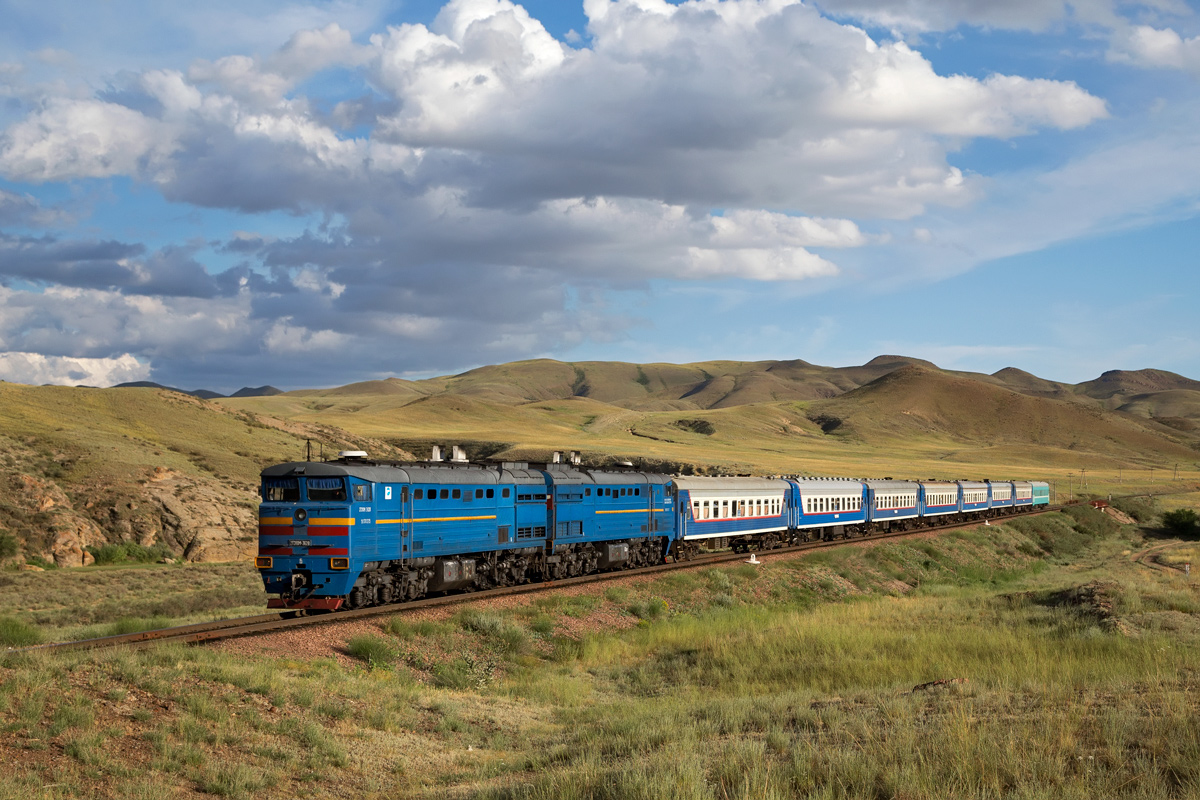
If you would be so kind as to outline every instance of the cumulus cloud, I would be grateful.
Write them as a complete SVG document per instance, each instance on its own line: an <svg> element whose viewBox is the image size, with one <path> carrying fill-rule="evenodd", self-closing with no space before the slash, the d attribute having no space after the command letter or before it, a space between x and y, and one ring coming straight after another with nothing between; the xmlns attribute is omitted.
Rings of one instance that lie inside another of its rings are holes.
<svg viewBox="0 0 1200 800"><path fill-rule="evenodd" d="M330 8L285 7L292 17L273 17L270 49L245 48L117 76L99 93L48 92L0 134L0 175L32 185L129 176L177 203L236 212L296 214L296 233L237 231L206 236L213 257L246 260L216 275L200 245L147 245L110 238L0 235L0 277L37 284L39 291L4 290L0 337L9 349L98 359L127 352L210 376L260 363L287 363L293 374L325 375L350 363L386 373L477 361L482 347L494 358L526 356L605 336L630 322L604 307L602 289L641 287L654 280L798 282L835 278L845 255L881 243L876 223L967 206L984 196L984 180L951 164L949 154L973 137L1008 138L1083 127L1108 115L1105 102L1072 82L1016 75L941 75L913 44L879 40L798 0L586 0L587 42L569 48L511 0L451 0L430 25L400 24L364 36L358 26L329 18ZM0 226L34 218L37 209L12 193L0 195ZM960 14L987 14L985 4L962 0ZM1011 13L1033 21L1036 9L1025 3Z"/></svg>
<svg viewBox="0 0 1200 800"><path fill-rule="evenodd" d="M82 385L104 387L126 382L146 380L150 374L150 365L141 363L132 353L108 358L76 358L21 352L0 352L0 380L31 385L51 384L62 385Z"/></svg>
<svg viewBox="0 0 1200 800"><path fill-rule="evenodd" d="M0 168L10 179L37 182L122 175L141 176L163 164L173 147L173 137L161 122L122 105L95 100L78 100L50 98L43 108L8 129L0 138Z"/></svg>
<svg viewBox="0 0 1200 800"><path fill-rule="evenodd" d="M1200 77L1200 36L1185 38L1173 29L1158 29L1140 24L1129 29L1124 36L1115 40L1109 54L1111 60L1146 67L1184 70Z"/></svg>

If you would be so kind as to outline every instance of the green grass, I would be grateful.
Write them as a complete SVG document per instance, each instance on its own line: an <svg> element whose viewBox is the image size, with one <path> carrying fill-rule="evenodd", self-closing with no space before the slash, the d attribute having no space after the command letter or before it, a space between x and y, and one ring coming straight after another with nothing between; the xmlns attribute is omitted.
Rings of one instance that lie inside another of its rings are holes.
<svg viewBox="0 0 1200 800"><path fill-rule="evenodd" d="M22 620L3 615L0 619L0 645L12 647L25 647L39 644L43 642L45 638L42 632L35 626Z"/></svg>
<svg viewBox="0 0 1200 800"><path fill-rule="evenodd" d="M395 650L389 642L379 637L371 635L360 635L351 638L347 644L347 652L352 656L363 661L373 668L389 666L396 658Z"/></svg>
<svg viewBox="0 0 1200 800"><path fill-rule="evenodd" d="M1128 556L1146 543L1085 510L953 535L825 549L793 560L712 568L575 595L543 595L508 610L461 609L436 622L395 616L345 643L345 660L235 654L212 648L170 646L118 652L0 655L0 727L13 758L0 781L0 796L33 796L46 781L63 783L62 796L167 797L174 795L468 798L1049 797L1186 797L1200 792L1200 742L1193 674L1200 649L1200 602L1181 572L1140 568ZM1079 599L1081 585L1093 586L1108 606ZM915 692L916 686L949 678L962 681ZM56 754L58 774L43 772L47 754ZM581 622L595 633L566 637Z"/></svg>

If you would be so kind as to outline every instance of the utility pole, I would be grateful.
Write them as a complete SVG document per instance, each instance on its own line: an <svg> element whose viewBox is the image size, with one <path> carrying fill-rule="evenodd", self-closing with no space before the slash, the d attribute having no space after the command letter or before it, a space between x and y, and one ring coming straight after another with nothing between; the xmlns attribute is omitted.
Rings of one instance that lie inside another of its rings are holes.
<svg viewBox="0 0 1200 800"><path fill-rule="evenodd" d="M1174 474L1172 479L1173 481L1178 479L1178 463L1175 463L1174 468Z"/></svg>
<svg viewBox="0 0 1200 800"><path fill-rule="evenodd" d="M1081 487L1080 485L1081 490L1087 487L1086 478L1086 469L1081 467Z"/></svg>
<svg viewBox="0 0 1200 800"><path fill-rule="evenodd" d="M1118 467L1118 483L1122 483L1122 468L1120 464Z"/></svg>
<svg viewBox="0 0 1200 800"><path fill-rule="evenodd" d="M1069 492L1073 499L1074 493L1074 488L1073 477L1074 473L1068 473L1068 480Z"/></svg>

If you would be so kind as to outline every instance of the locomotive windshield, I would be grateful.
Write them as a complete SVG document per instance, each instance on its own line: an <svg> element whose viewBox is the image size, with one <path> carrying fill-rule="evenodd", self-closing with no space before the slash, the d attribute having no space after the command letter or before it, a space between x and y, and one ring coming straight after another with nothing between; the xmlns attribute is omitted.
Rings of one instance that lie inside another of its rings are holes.
<svg viewBox="0 0 1200 800"><path fill-rule="evenodd" d="M308 499L312 501L346 501L347 495L344 480L340 478L321 478L311 477L306 480Z"/></svg>
<svg viewBox="0 0 1200 800"><path fill-rule="evenodd" d="M299 502L300 498L298 478L269 478L264 481L263 496L265 500L277 502Z"/></svg>

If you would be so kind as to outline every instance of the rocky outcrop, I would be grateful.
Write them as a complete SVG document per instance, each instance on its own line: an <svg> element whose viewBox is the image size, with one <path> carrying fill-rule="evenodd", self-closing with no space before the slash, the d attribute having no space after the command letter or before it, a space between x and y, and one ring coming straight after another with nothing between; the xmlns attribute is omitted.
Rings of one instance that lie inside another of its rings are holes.
<svg viewBox="0 0 1200 800"><path fill-rule="evenodd" d="M252 558L257 552L257 496L228 488L216 481L203 481L173 473L158 472L147 490L150 500L158 504L160 526L154 537L189 561L232 561Z"/></svg>
<svg viewBox="0 0 1200 800"><path fill-rule="evenodd" d="M25 474L17 474L10 479L7 503L10 514L18 514L40 534L32 543L27 541L27 549L42 551L33 553L61 567L84 566L93 563L95 559L84 548L107 541L104 532L92 519L76 510L67 494L54 481Z"/></svg>
<svg viewBox="0 0 1200 800"><path fill-rule="evenodd" d="M21 522L17 527L25 555L40 557L61 567L85 566L95 561L86 548L108 543L133 542L146 547L163 544L174 554L189 561L232 561L252 558L257 552L257 495L228 486L225 482L189 476L158 466L144 480L125 486L105 486L77 491L77 496L89 499L75 504L55 481L24 474L10 477L6 501L9 514Z"/></svg>

